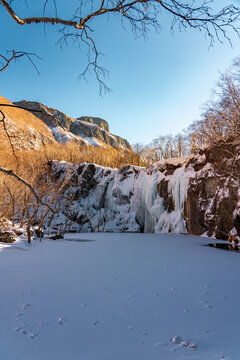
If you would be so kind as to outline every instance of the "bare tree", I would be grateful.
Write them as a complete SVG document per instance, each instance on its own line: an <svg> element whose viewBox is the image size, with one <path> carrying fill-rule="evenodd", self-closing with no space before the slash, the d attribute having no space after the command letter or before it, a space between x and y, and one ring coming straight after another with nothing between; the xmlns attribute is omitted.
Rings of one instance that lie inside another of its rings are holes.
<svg viewBox="0 0 240 360"><path fill-rule="evenodd" d="M121 24L125 27L130 27L136 37L146 37L150 29L159 31L162 25L161 20L166 14L170 15L172 31L176 26L180 30L190 28L203 31L210 40L211 46L216 39L222 42L224 38L228 39L231 43L231 30L235 32L239 35L239 29L240 9L232 4L227 6L216 12L212 9L213 0L194 0L190 3L185 0L180 1L174 0L103 0L99 1L95 0L90 0L87 2L83 0L79 0L78 6L73 12L71 18L65 18L58 16L58 9L60 13L62 10L57 8L57 0L43 0L43 8L42 13L36 16L24 17L14 10L13 6L17 0L0 0L0 3L11 18L18 24L22 26L32 24L50 24L58 26L59 35L60 35L58 42L60 46L66 45L70 40L74 44L85 45L87 50L87 65L80 76L86 78L89 71L93 71L99 83L100 89L100 93L110 91L104 80L107 70L99 64L99 59L100 53L95 42L94 33L97 18L102 17L118 16ZM46 14L49 3L52 3L53 13ZM34 5L29 5L30 12L34 13ZM22 4L20 8L21 14L24 13L24 7ZM4 60L8 62L9 59Z"/></svg>
<svg viewBox="0 0 240 360"><path fill-rule="evenodd" d="M240 135L240 58L234 60L234 63L232 67L224 73L222 73L216 89L213 93L213 97L204 107L202 115L202 119L191 124L187 130L187 134L192 152L196 151L199 148L208 145L217 140L219 140L226 136L233 135Z"/></svg>

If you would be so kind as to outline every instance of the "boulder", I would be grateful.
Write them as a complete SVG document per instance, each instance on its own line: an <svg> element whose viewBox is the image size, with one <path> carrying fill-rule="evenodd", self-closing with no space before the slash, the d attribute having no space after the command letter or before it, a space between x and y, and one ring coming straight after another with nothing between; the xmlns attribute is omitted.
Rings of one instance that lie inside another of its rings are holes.
<svg viewBox="0 0 240 360"><path fill-rule="evenodd" d="M0 242L7 243L13 243L17 238L16 234L12 231L8 231L0 230Z"/></svg>

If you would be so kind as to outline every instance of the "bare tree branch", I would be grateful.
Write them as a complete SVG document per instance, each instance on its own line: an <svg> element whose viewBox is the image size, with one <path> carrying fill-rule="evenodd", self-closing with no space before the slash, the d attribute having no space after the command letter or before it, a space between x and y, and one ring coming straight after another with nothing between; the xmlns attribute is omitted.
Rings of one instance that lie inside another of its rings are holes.
<svg viewBox="0 0 240 360"><path fill-rule="evenodd" d="M8 131L7 128L5 120L6 119L5 115L1 109L0 112L1 116L2 114L2 120L1 118L0 123L1 123L3 124L3 128L6 134L12 150L12 152L16 160L18 166L18 158L15 152L15 150L13 144L11 140L12 137L15 137L13 136L11 136Z"/></svg>
<svg viewBox="0 0 240 360"><path fill-rule="evenodd" d="M215 12L210 5L213 4L213 0L193 0L189 3L188 0L92 0L87 1L79 0L79 5L75 12L72 19L67 19L59 17L57 11L56 0L52 0L55 16L45 16L47 6L50 0L43 0L43 16L28 17L22 18L15 12L11 5L13 1L9 0L0 0L0 2L11 18L18 24L22 25L43 23L41 24L63 25L63 28L59 30L60 38L57 43L61 46L68 43L68 39L72 41L74 45L80 45L80 43L87 46L87 56L88 64L80 76L86 78L87 73L92 70L97 78L100 88L100 93L111 90L106 86L104 79L107 74L106 69L99 65L99 57L100 53L97 49L94 36L89 34L93 32L91 27L97 17L102 16L119 15L123 27L126 23L130 27L136 38L141 36L146 37L151 27L157 31L161 28L161 18L165 13L171 15L171 31L177 24L180 30L190 28L197 29L204 32L206 36L210 39L210 47L217 40L221 42L226 38L231 44L231 32L235 32L239 37L240 31L240 8L232 4L224 7L219 11ZM71 29L76 29L73 33Z"/></svg>
<svg viewBox="0 0 240 360"><path fill-rule="evenodd" d="M39 74L39 71L33 59L33 57L35 57L41 60L43 59L35 53L20 51L11 50L13 51L7 51L7 54L11 53L10 57L5 56L1 54L0 55L0 65L2 66L0 69L0 73L7 69L10 64L14 59L15 61L24 56L28 59L38 74Z"/></svg>
<svg viewBox="0 0 240 360"><path fill-rule="evenodd" d="M56 211L48 204L42 201L40 197L36 192L31 184L30 184L16 173L13 170L0 167L0 171L9 176L12 176L29 188L32 193L40 204L47 207L52 213L56 213L59 211ZM5 120L7 118L2 110L0 110L0 114L2 115L2 119L0 121L3 125L3 128L6 134L12 150L12 152L16 160L17 164L17 169L19 165L18 158L15 152L14 146L12 142L12 138L16 137L11 135L10 135L7 128ZM0 104L0 107L11 107L29 111L29 109L16 105L12 104ZM54 118L59 126L60 126L65 130L61 125L58 118L54 116L50 115L48 115ZM42 110L31 110L31 111L39 113L42 113Z"/></svg>
<svg viewBox="0 0 240 360"><path fill-rule="evenodd" d="M12 54L10 58L6 58L6 57L0 54L0 58L2 59L0 62L1 65L2 63L2 67L0 68L0 72L3 72L10 64L13 60L17 60L16 59L21 57L25 55L23 53L19 54L17 54L13 49Z"/></svg>
<svg viewBox="0 0 240 360"><path fill-rule="evenodd" d="M47 207L52 213L56 213L56 211L47 203L43 202L36 192L32 185L31 185L21 177L12 170L7 169L2 167L0 167L0 172L4 173L6 175L13 177L18 180L18 181L22 183L27 187L29 188L29 189L35 197L38 202L42 205Z"/></svg>

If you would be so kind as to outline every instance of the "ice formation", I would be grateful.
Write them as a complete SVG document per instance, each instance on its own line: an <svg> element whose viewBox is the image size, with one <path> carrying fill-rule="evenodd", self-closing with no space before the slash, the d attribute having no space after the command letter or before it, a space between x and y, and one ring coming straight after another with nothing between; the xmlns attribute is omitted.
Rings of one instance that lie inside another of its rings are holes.
<svg viewBox="0 0 240 360"><path fill-rule="evenodd" d="M74 219L79 225L79 231L97 231L160 232L186 233L186 226L183 214L185 201L187 196L188 182L188 176L186 176L184 167L176 170L174 175L165 176L163 172L159 171L158 167L153 167L151 173L142 168L128 165L119 170L108 169L92 164L87 163L76 165L69 164L62 162L58 163L54 161L53 166L55 173L61 173L64 177L68 171L69 176L75 179L77 174L77 184L70 186L65 194L64 201L64 214ZM168 187L167 191L171 198L172 196L173 208L170 212L164 205L164 200L159 194L158 188L159 184L163 179L168 182ZM74 200L69 203L70 198Z"/></svg>
<svg viewBox="0 0 240 360"><path fill-rule="evenodd" d="M63 214L77 224L77 231L87 232L92 231L117 232L145 232L149 233L158 232L186 233L190 234L211 236L221 239L229 239L229 236L240 237L240 160L238 155L240 151L240 140L227 139L226 141L207 148L199 154L179 159L171 159L159 162L147 168L126 165L119 169L112 169L85 163L75 165L63 162L54 161L49 164L57 179L68 179L68 184L61 200Z"/></svg>

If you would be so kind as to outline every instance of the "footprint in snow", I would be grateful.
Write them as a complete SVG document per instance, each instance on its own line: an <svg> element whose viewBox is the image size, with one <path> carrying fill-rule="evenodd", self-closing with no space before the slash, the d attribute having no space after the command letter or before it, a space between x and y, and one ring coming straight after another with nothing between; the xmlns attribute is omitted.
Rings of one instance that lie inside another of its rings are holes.
<svg viewBox="0 0 240 360"><path fill-rule="evenodd" d="M181 337L180 336L176 336L170 339L171 343L176 344L181 344L182 340L183 341Z"/></svg>
<svg viewBox="0 0 240 360"><path fill-rule="evenodd" d="M129 299L133 299L134 297L134 295L133 294L129 294L128 297Z"/></svg>
<svg viewBox="0 0 240 360"><path fill-rule="evenodd" d="M65 322L63 318L61 317L59 317L58 320L58 324L62 326L63 324L64 326Z"/></svg>
<svg viewBox="0 0 240 360"><path fill-rule="evenodd" d="M25 335L26 335L31 339L35 339L37 335L37 334L32 333L27 330L22 330L22 334Z"/></svg>
<svg viewBox="0 0 240 360"><path fill-rule="evenodd" d="M24 305L22 306L24 310L26 310L30 308L30 304L28 303L24 303L26 304L22 304Z"/></svg>
<svg viewBox="0 0 240 360"><path fill-rule="evenodd" d="M206 304L205 309L212 309L214 307L211 305L207 305Z"/></svg>
<svg viewBox="0 0 240 360"><path fill-rule="evenodd" d="M18 321L22 321L22 318L23 314L19 313L20 314L16 314L16 320Z"/></svg>
<svg viewBox="0 0 240 360"><path fill-rule="evenodd" d="M22 325L17 327L16 326L15 331L19 332L17 331L24 331L22 330L28 326L25 324Z"/></svg>
<svg viewBox="0 0 240 360"><path fill-rule="evenodd" d="M172 338L171 337L170 342L175 345L179 345L183 347L189 347L187 348L194 350L194 352L197 348L197 345L194 343L190 343L190 345L187 341L183 340L180 336L176 336Z"/></svg>
<svg viewBox="0 0 240 360"><path fill-rule="evenodd" d="M49 324L49 321L41 321L39 324L39 328L42 327L43 327Z"/></svg>

